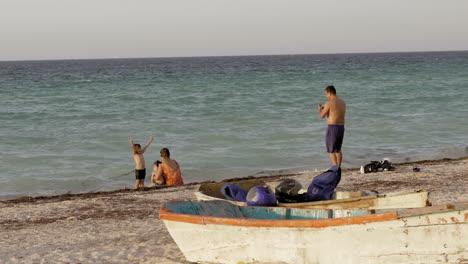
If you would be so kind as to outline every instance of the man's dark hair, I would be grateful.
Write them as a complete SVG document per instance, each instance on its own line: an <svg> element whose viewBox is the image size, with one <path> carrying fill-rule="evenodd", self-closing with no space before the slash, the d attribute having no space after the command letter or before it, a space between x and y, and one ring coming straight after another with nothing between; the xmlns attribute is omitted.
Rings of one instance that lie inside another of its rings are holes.
<svg viewBox="0 0 468 264"><path fill-rule="evenodd" d="M328 93L330 93L336 95L336 90L334 86L332 85L330 85L326 87L325 91Z"/></svg>

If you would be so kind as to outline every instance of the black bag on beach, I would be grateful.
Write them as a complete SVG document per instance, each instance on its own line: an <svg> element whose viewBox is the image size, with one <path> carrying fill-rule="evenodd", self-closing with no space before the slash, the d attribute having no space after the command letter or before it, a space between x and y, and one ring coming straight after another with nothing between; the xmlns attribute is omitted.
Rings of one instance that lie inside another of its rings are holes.
<svg viewBox="0 0 468 264"><path fill-rule="evenodd" d="M376 161L371 161L370 163L365 165L364 168L364 173L367 173L378 172L381 167L382 167L380 162Z"/></svg>
<svg viewBox="0 0 468 264"><path fill-rule="evenodd" d="M385 170L392 171L396 170L394 166L391 166L391 163L387 160L382 161L384 162L372 161L364 166L364 173L368 173L384 171Z"/></svg>

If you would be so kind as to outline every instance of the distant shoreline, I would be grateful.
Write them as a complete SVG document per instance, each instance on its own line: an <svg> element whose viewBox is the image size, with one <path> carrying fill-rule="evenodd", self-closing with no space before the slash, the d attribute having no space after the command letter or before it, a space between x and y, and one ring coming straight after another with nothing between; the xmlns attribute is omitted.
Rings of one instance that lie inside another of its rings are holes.
<svg viewBox="0 0 468 264"><path fill-rule="evenodd" d="M44 196L23 196L11 199L0 200L0 203L24 203L47 202L53 202L69 200L94 198L102 196L106 196L114 194L151 191L163 189L176 189L182 186L163 186L161 187L146 187L142 190L137 190L130 188L126 188L107 191L76 193L66 193L58 195ZM241 177L225 179L219 182L227 182L252 179L254 178L259 179L265 179L271 181L286 177L299 176L303 175L305 173L295 173L293 174L282 174L267 176L257 176L259 177L251 176ZM396 163L392 164L397 167L413 164L418 164L422 165L427 164L439 164L447 162L459 161L468 159L468 155L467 157L458 158L454 159L446 158L434 160L425 160L410 162ZM214 181L205 181L201 182L193 182L182 185L184 186L191 186L209 182L216 182ZM342 171L347 172L357 171L361 168L347 168Z"/></svg>

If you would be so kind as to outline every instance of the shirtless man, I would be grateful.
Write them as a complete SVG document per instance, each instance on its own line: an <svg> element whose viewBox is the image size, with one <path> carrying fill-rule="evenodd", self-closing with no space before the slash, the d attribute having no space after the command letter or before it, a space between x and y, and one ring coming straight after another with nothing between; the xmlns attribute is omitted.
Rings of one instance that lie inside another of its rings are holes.
<svg viewBox="0 0 468 264"><path fill-rule="evenodd" d="M344 101L336 96L336 90L334 86L331 85L326 87L325 91L325 95L328 100L324 105L318 104L317 108L321 119L322 118L327 117L327 124L328 124L326 136L326 144L327 150L331 163L336 166L341 167L342 160L342 156L341 147L343 142L346 107L346 105Z"/></svg>
<svg viewBox="0 0 468 264"><path fill-rule="evenodd" d="M142 149L140 144L135 144L132 138L130 136L129 140L132 148L133 157L135 162L135 178L136 180L135 185L135 189L139 188L144 187L144 182L146 174L145 160L143 155L149 145L150 145L154 138L152 136L146 144L144 148Z"/></svg>

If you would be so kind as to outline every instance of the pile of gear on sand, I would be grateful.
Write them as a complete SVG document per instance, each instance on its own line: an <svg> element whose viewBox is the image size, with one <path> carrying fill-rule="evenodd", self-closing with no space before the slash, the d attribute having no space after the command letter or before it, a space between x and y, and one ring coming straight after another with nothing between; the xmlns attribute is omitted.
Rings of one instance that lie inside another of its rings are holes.
<svg viewBox="0 0 468 264"><path fill-rule="evenodd" d="M395 169L395 167L391 165L392 163L390 159L388 158L386 158L381 161L372 161L369 163L363 166L361 166L360 172L362 173L360 174L377 172L386 171L394 171Z"/></svg>
<svg viewBox="0 0 468 264"><path fill-rule="evenodd" d="M341 179L341 168L337 166L332 166L331 168L316 176L312 180L307 183L308 187L305 192L299 193L305 186L296 180L292 179L285 179L276 187L274 191L268 187L264 186L257 186L253 187L249 190L244 190L238 186L227 182L220 190L221 194L228 200L234 201L245 202L250 206L276 206L277 202L286 203L309 202L315 201L330 200L336 187ZM361 167L361 174L388 171L395 171L396 167L392 166L392 162L388 157L380 161L373 161ZM365 193L365 195L375 195L379 193L374 190ZM412 170L416 172L420 171L419 167Z"/></svg>

